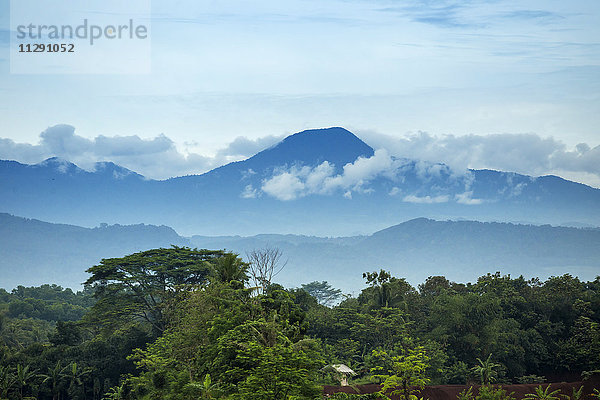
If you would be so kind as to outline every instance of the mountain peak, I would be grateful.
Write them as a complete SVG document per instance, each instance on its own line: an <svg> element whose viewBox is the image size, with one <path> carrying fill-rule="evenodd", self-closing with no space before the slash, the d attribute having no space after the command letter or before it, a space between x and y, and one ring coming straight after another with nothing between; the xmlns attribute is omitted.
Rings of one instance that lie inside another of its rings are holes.
<svg viewBox="0 0 600 400"><path fill-rule="evenodd" d="M277 144L259 153L247 160L250 167L261 169L270 166L299 164L315 166L325 161L335 165L337 169L341 169L345 164L354 162L359 157L370 157L374 155L374 150L351 132L341 127L306 130L289 136Z"/></svg>
<svg viewBox="0 0 600 400"><path fill-rule="evenodd" d="M68 173L78 172L82 171L78 166L62 158L58 157L51 157L37 164L34 164L33 167L44 168L49 168L57 171L63 174Z"/></svg>
<svg viewBox="0 0 600 400"><path fill-rule="evenodd" d="M126 168L111 162L105 161L100 162L96 162L94 165L94 173L101 174L111 176L116 179L122 179L126 177L132 176L136 177L141 178L142 176Z"/></svg>

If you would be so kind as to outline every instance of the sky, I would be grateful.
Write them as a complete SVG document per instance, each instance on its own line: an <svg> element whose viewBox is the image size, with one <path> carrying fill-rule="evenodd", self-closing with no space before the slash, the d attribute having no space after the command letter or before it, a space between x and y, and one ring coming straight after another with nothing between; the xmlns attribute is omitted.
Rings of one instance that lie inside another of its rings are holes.
<svg viewBox="0 0 600 400"><path fill-rule="evenodd" d="M493 168L534 175L555 174L600 188L600 2L594 0L555 1L551 0L394 0L176 1L152 1L150 60L128 74L19 74L10 72L10 1L0 0L0 157L33 164L53 155L65 158L89 169L98 161L112 161L154 179L203 172L227 162L247 157L288 135L309 128L345 126L374 148L384 148L391 155L444 163L461 168Z"/></svg>

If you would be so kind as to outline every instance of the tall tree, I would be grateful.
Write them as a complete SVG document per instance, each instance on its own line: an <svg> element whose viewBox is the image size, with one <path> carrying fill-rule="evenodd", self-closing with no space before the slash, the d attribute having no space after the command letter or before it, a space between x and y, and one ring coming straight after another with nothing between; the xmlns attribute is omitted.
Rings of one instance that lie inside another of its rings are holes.
<svg viewBox="0 0 600 400"><path fill-rule="evenodd" d="M303 290L307 292L316 299L319 304L326 306L330 306L337 301L343 296L341 290L334 288L326 281L319 282L314 280L313 282L306 284L301 285Z"/></svg>
<svg viewBox="0 0 600 400"><path fill-rule="evenodd" d="M222 251L202 250L174 246L168 249L161 248L137 253L120 258L103 259L100 264L86 270L93 275L84 283L92 286L98 301L94 306L89 317L95 317L97 322L117 322L126 319L139 319L147 321L157 332L163 332L166 323L164 313L168 299L187 286L207 283L215 261L226 254Z"/></svg>

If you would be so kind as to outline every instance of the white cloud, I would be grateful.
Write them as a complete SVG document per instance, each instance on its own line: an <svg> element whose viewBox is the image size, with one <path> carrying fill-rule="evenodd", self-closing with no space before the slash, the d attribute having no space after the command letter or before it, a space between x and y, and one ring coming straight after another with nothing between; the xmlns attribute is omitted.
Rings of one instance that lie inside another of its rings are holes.
<svg viewBox="0 0 600 400"><path fill-rule="evenodd" d="M449 196L447 195L433 196L435 197L427 196L422 196L422 197L414 195L408 195L403 198L404 203L405 202L420 204L425 204L444 203L449 201Z"/></svg>
<svg viewBox="0 0 600 400"><path fill-rule="evenodd" d="M241 195L242 198L257 198L259 194L258 193L257 189L253 188L253 186L251 185L247 185Z"/></svg>
<svg viewBox="0 0 600 400"><path fill-rule="evenodd" d="M271 135L253 139L242 136L237 137L224 148L218 151L217 156L220 157L225 157L246 158L251 156L277 143L282 140L285 136L278 136Z"/></svg>
<svg viewBox="0 0 600 400"><path fill-rule="evenodd" d="M299 177L292 173L288 172L284 172L271 178L263 183L262 190L266 193L282 201L292 200L303 194L304 196L305 183L300 180Z"/></svg>
<svg viewBox="0 0 600 400"><path fill-rule="evenodd" d="M356 191L361 191L363 185L380 175L393 176L395 169L401 165L398 161L394 161L384 149L375 150L374 156L368 158L360 157L353 163L346 164L343 168L343 173L335 176L327 176L323 183L324 187L323 192L330 193L338 189L350 189Z"/></svg>
<svg viewBox="0 0 600 400"><path fill-rule="evenodd" d="M335 175L335 166L326 161L313 168L306 166L294 166L286 170L276 171L272 177L264 180L261 188L263 192L280 200L291 200L313 194L330 194L343 189L345 198L351 198L353 192L369 193L374 189L365 187L369 182L379 176L393 176L395 171L401 166L401 161L392 159L385 150L377 150L373 156L368 158L360 157L354 162L345 165L341 174Z"/></svg>
<svg viewBox="0 0 600 400"><path fill-rule="evenodd" d="M73 126L63 124L49 127L40 134L38 144L17 143L10 139L0 139L0 159L8 159L30 164L38 163L50 157L57 157L70 161L87 170L92 170L98 167L95 163L109 161L153 179L164 179L176 176L202 173L231 161L236 161L247 157L275 143L279 138L275 136L269 136L253 140L243 137L238 137L228 146L217 152L215 156L206 156L195 153L185 153L178 150L174 141L162 133L154 138L142 138L136 135L124 136L114 136L100 135L92 139L77 135ZM245 176L249 177L256 172L249 170Z"/></svg>
<svg viewBox="0 0 600 400"><path fill-rule="evenodd" d="M393 187L388 194L391 196L394 196L399 194L400 192L401 194L401 189L397 187Z"/></svg>
<svg viewBox="0 0 600 400"><path fill-rule="evenodd" d="M520 173L535 176L553 174L600 188L600 146L592 147L586 143L580 143L571 148L559 140L552 138L543 138L534 134L456 135L437 135L421 132L400 138L396 138L371 132L359 133L368 143L380 149L369 159L361 158L343 167L343 173L335 175L332 170L332 166L327 163L312 169L297 168L285 171L298 178L294 191L287 194L294 198L312 193L327 194L339 190L354 192L364 192L368 183L377 176L383 175L396 180L399 187L402 183L403 176L397 172L402 168L412 168L405 161L394 159L391 155L417 161L414 166L417 175L422 181L433 180L449 173L459 184L470 177L464 173L467 168L481 169L486 168ZM31 164L56 156L72 162L85 169L92 170L97 162L110 161L153 179L161 179L189 174L199 174L229 162L245 158L277 142L281 137L274 136L252 139L241 136L211 156L178 149L174 141L164 134L149 138L143 138L137 135L121 136L99 135L91 139L79 136L71 125L55 125L40 133L38 144L19 143L9 139L0 138L0 159L9 159ZM283 181L266 187L276 193ZM513 188L513 195L517 195L523 187ZM244 177L249 178L255 171L248 170ZM467 183L465 191L471 190Z"/></svg>
<svg viewBox="0 0 600 400"><path fill-rule="evenodd" d="M468 192L461 193L456 195L455 198L457 202L457 203L469 205L478 205L483 203L483 199L472 198L473 192L471 191L466 191Z"/></svg>
<svg viewBox="0 0 600 400"><path fill-rule="evenodd" d="M456 135L433 135L426 132L420 132L399 138L378 134L374 132L364 132L364 136L369 143L387 149L393 155L427 162L425 166L435 163L447 164L449 171L463 171L468 168L477 169L490 169L514 172L535 176L554 174L595 186L600 187L600 145L592 148L587 143L581 143L570 149L565 143L552 137L543 138L535 134L503 134L454 136ZM433 176L434 170L429 170L428 174Z"/></svg>

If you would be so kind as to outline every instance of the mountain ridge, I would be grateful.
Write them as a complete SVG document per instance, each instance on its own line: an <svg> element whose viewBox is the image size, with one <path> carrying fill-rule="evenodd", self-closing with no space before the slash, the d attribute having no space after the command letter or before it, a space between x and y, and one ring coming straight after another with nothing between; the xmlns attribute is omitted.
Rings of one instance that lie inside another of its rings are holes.
<svg viewBox="0 0 600 400"><path fill-rule="evenodd" d="M600 228L575 228L497 223L484 223L477 221L437 221L425 218L409 220L365 236L331 237L267 234L248 236L211 237L203 236L182 237L170 227L146 225L107 225L91 228L62 224L57 224L0 213L0 254L0 287L9 288L18 285L36 285L49 282L76 288L87 278L85 270L96 264L103 258L120 257L134 252L173 245L234 251L245 257L245 252L270 246L281 249L289 263L277 280L287 286L295 287L313 280L326 280L347 291L362 287L362 272L384 268L391 271L395 276L404 277L414 284L422 282L430 275L444 275L453 280L472 281L488 272L499 271L516 275L545 277L570 273L584 279L593 280L600 270Z"/></svg>
<svg viewBox="0 0 600 400"><path fill-rule="evenodd" d="M53 158L32 166L10 161L0 161L0 211L37 219L91 227L103 222L127 224L144 223L171 226L183 234L226 235L236 234L249 235L264 232L341 236L374 231L400 219L405 220L421 216L439 219L500 220L528 220L534 223L558 224L563 221L600 226L600 190L553 176L532 177L516 173L491 170L454 171L444 164L398 159L376 151L344 128L333 127L299 132L245 160L230 163L200 175L191 175L155 181L110 162L97 163L94 171L86 171L69 162Z"/></svg>

